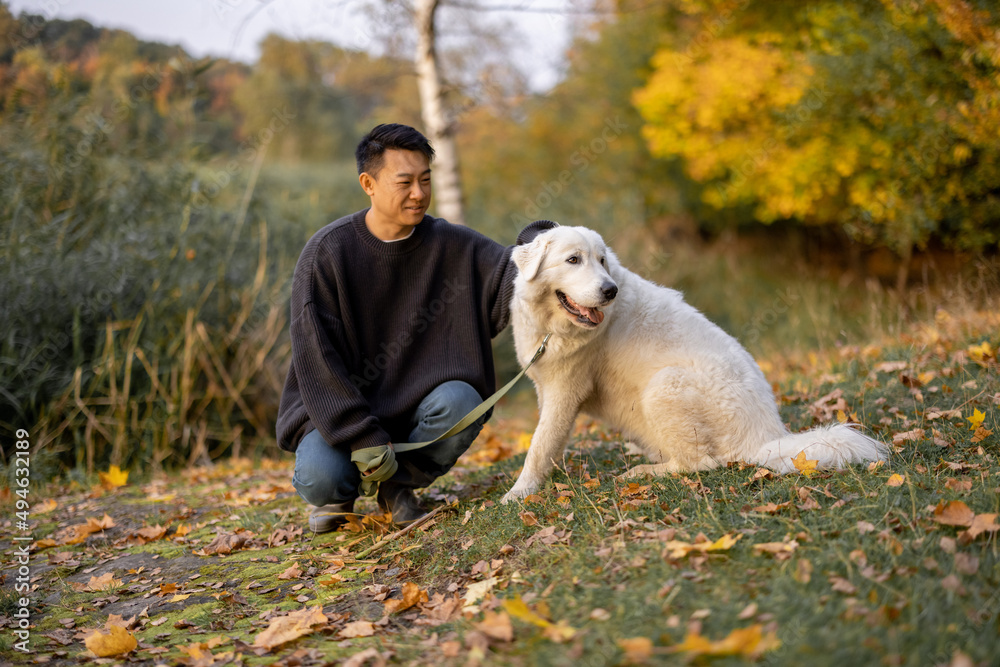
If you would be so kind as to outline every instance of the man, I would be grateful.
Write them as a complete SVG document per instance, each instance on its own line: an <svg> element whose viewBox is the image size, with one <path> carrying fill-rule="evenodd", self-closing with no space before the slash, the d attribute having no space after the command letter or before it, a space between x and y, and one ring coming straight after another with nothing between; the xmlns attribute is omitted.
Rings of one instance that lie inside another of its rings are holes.
<svg viewBox="0 0 1000 667"><path fill-rule="evenodd" d="M378 488L378 504L399 525L410 524L425 513L413 492L447 472L477 436L490 412L459 433L422 449L396 454L391 443L429 441L442 434L493 392L495 380L490 341L507 325L515 271L508 249L470 229L426 215L431 199L431 162L435 153L426 138L410 126L379 125L363 138L356 151L360 185L371 199L371 207L328 224L310 239L295 268L291 304L292 360L281 399L277 424L278 445L296 455L293 483L301 497L312 506L309 527L317 533L335 530L353 510L363 475L375 471L384 478ZM517 240L523 244L553 224L541 220L526 227Z"/></svg>

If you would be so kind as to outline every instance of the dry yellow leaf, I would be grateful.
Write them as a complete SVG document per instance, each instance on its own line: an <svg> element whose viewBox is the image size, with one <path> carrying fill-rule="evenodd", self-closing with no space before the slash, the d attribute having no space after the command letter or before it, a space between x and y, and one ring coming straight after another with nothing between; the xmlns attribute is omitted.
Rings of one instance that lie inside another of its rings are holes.
<svg viewBox="0 0 1000 667"><path fill-rule="evenodd" d="M704 655L709 656L730 656L737 655L748 658L755 659L764 652L778 648L781 644L773 630L764 635L761 624L755 624L746 628L735 629L723 639L712 641L696 633L688 633L682 643L672 647L671 652L687 652L693 657Z"/></svg>
<svg viewBox="0 0 1000 667"><path fill-rule="evenodd" d="M530 623L544 630L544 636L558 643L572 638L576 634L576 630L568 625L564 620L554 624L530 609L520 596L503 600L502 606L509 615L520 620Z"/></svg>
<svg viewBox="0 0 1000 667"><path fill-rule="evenodd" d="M972 416L967 418L970 423L970 430L975 431L981 427L985 419L985 414L976 407Z"/></svg>
<svg viewBox="0 0 1000 667"><path fill-rule="evenodd" d="M818 462L818 460L808 460L803 449L792 461L794 466L798 471L804 475L809 476L815 473Z"/></svg>
<svg viewBox="0 0 1000 667"><path fill-rule="evenodd" d="M904 485L905 479L902 475L898 474L892 474L888 479L886 485L892 487L898 487Z"/></svg>
<svg viewBox="0 0 1000 667"><path fill-rule="evenodd" d="M734 536L730 534L726 534L714 542L689 543L684 541L674 540L669 541L664 545L668 552L669 557L675 559L682 558L693 551L706 552L710 552L728 550L738 541L742 538L742 534L737 534Z"/></svg>
<svg viewBox="0 0 1000 667"><path fill-rule="evenodd" d="M254 638L253 646L265 648L269 650L313 632L315 626L326 624L328 620L319 605L292 612L286 615L271 619L269 626Z"/></svg>
<svg viewBox="0 0 1000 667"><path fill-rule="evenodd" d="M110 657L127 653L137 647L137 641L131 633L123 627L116 625L112 625L107 628L107 633L100 631L95 631L84 640L86 647L98 657Z"/></svg>
<svg viewBox="0 0 1000 667"><path fill-rule="evenodd" d="M125 485L129 475L128 471L123 471L116 465L111 465L107 473L103 472L98 473L100 481L102 487L108 490L112 490Z"/></svg>

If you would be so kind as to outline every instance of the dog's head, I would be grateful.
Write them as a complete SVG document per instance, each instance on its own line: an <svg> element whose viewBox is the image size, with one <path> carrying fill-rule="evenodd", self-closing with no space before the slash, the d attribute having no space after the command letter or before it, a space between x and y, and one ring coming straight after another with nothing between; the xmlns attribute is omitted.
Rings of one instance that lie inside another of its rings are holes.
<svg viewBox="0 0 1000 667"><path fill-rule="evenodd" d="M530 243L515 247L512 258L521 273L518 278L519 296L531 302L533 311L544 318L547 324L557 325L561 319L584 329L595 329L602 323L618 292L618 286L611 273L618 262L599 234L587 228L559 226L540 234Z"/></svg>

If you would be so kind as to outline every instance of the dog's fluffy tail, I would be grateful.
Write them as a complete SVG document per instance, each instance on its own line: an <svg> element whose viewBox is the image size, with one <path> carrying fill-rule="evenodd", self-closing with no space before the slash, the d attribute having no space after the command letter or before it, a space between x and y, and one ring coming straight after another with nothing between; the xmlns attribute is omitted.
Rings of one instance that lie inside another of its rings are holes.
<svg viewBox="0 0 1000 667"><path fill-rule="evenodd" d="M751 461L780 473L795 472L793 460L804 451L806 460L817 460L817 468L839 468L849 464L870 461L887 460L890 450L885 444L865 435L851 425L843 424L830 425L795 434L789 434L763 444Z"/></svg>

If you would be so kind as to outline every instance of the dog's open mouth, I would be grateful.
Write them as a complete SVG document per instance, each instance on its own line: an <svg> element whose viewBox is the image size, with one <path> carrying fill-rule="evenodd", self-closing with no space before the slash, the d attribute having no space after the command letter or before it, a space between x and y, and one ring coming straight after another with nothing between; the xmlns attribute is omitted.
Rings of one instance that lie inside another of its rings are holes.
<svg viewBox="0 0 1000 667"><path fill-rule="evenodd" d="M596 327L604 320L604 313L596 308L589 308L582 306L574 301L564 293L557 290L556 295L561 305L569 314L573 316L578 324L587 327Z"/></svg>

